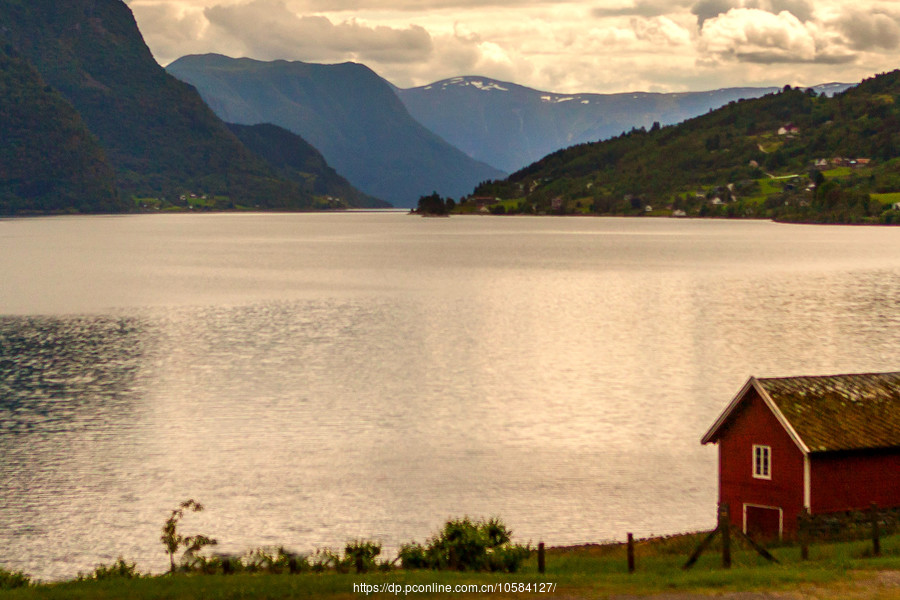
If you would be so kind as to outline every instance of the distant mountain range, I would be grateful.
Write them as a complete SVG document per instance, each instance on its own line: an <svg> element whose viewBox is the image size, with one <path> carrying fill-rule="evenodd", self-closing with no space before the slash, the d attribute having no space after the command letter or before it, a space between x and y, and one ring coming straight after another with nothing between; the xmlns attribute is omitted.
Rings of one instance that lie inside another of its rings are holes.
<svg viewBox="0 0 900 600"><path fill-rule="evenodd" d="M142 38L129 8L120 0L3 0L0 4L0 86L0 110L4 159L0 168L0 212L119 212L133 209L135 197L154 196L176 206L184 197L205 196L207 208L268 208L311 209L322 205L305 178L278 176L277 169L242 143L205 104L194 89L169 75L156 63ZM356 198L366 205L386 205L356 192ZM326 181L332 174L320 170L306 175ZM334 190L335 195L346 189L346 181Z"/></svg>
<svg viewBox="0 0 900 600"><path fill-rule="evenodd" d="M560 149L578 144L606 139L636 127L650 128L655 121L665 125L677 123L702 114L736 100L760 97L778 90L774 87L729 88L702 92L669 93L563 94L544 92L514 84L483 77L458 77L415 88L394 90L414 118L434 132L472 157L509 172L514 172ZM852 84L834 83L814 87L815 92L830 95L848 89Z"/></svg>
<svg viewBox="0 0 900 600"><path fill-rule="evenodd" d="M451 197L467 196L481 182L502 180L506 174L573 145L609 138L622 132L682 121L738 99L760 96L777 88L740 88L676 94L555 94L482 77L460 77L406 90L396 88L360 64L321 65L282 61L266 62L213 55L183 57L164 70L153 58L123 0L3 0L0 7L0 214L39 212L121 212L135 209L136 202L161 208L251 208L308 209L346 207L410 206L432 192ZM851 85L830 84L813 89L831 95Z"/></svg>
<svg viewBox="0 0 900 600"><path fill-rule="evenodd" d="M900 223L900 94L900 69L868 79L829 98L810 90L786 88L761 97L732 103L676 125L634 129L611 139L564 148L512 174L507 180L482 183L469 200L457 206L458 210L537 214L598 214L759 218L818 223Z"/></svg>
<svg viewBox="0 0 900 600"><path fill-rule="evenodd" d="M167 66L168 73L195 86L208 105L225 121L242 124L273 123L300 135L318 149L335 169L362 191L387 200L398 206L413 207L420 196L436 191L443 195L460 196L468 193L481 181L505 177L505 173L471 158L433 133L411 117L388 83L365 66L353 63L326 65L282 61L266 62L210 54L183 57Z"/></svg>

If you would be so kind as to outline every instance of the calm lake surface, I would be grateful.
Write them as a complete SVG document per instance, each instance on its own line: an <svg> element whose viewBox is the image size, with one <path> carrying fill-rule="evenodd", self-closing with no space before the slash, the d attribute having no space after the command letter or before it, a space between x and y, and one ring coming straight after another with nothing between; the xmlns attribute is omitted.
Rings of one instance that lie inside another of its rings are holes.
<svg viewBox="0 0 900 600"><path fill-rule="evenodd" d="M400 543L426 540L448 517L500 515L519 541L570 544L712 527L716 500L716 448L700 446L699 439L748 377L900 370L900 229L779 225L766 222L528 217L424 219L395 213L238 214L52 218L0 220L0 565L47 579L67 577L122 555L146 570L163 571L168 562L158 535L169 510L188 497L205 503L207 511L184 518L184 532L215 536L226 553L279 544L305 553L361 537L381 540L389 557Z"/></svg>

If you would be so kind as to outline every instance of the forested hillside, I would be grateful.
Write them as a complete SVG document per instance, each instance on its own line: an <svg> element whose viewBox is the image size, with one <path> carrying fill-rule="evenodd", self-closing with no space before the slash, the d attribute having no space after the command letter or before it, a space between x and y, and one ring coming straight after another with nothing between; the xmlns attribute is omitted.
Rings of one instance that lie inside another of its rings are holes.
<svg viewBox="0 0 900 600"><path fill-rule="evenodd" d="M72 106L60 113L65 119L82 122L99 143L103 154L114 170L119 196L127 200L109 204L102 192L92 204L73 204L66 195L35 195L29 189L61 185L50 172L28 173L16 192L6 185L6 194L47 210L124 210L135 207L134 198L141 198L141 207L187 207L191 198L204 199L199 208L266 208L311 209L322 204L304 182L283 178L273 167L242 144L220 119L207 107L195 89L175 79L156 63L144 42L129 8L120 0L3 0L0 4L0 37L22 60L30 63L46 85L46 94L56 95ZM51 155L65 146L41 147L40 152ZM51 128L51 122L43 122L35 133ZM40 198L55 198L49 204ZM29 142L38 145L40 137Z"/></svg>
<svg viewBox="0 0 900 600"><path fill-rule="evenodd" d="M43 81L35 69L26 61L17 56L11 47L0 46L0 164L0 214L51 212L67 209L82 212L107 212L123 210L126 206L116 193L114 173L95 137L90 133L73 107Z"/></svg>
<svg viewBox="0 0 900 600"><path fill-rule="evenodd" d="M814 222L894 222L900 215L892 206L900 200L900 71L875 76L832 98L786 87L780 92L755 99L731 103L710 113L675 126L636 129L605 142L586 144L559 151L503 180L481 184L464 210L480 206L495 212L591 212L601 214L673 214L677 216L710 216L751 217Z"/></svg>
<svg viewBox="0 0 900 600"><path fill-rule="evenodd" d="M320 208L387 208L392 205L384 201L367 195L359 191L327 164L322 154L299 136L287 130L272 124L245 125L229 124L229 128L242 142L245 146L268 162L282 178L299 183L303 191L318 198L317 203Z"/></svg>

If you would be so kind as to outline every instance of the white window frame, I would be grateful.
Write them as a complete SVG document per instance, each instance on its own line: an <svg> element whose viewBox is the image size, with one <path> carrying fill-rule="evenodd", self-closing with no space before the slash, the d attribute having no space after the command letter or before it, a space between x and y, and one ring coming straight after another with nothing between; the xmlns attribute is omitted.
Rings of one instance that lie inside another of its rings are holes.
<svg viewBox="0 0 900 600"><path fill-rule="evenodd" d="M771 447L766 445L760 445L754 444L752 447L752 453L751 457L753 477L756 479L772 480L772 454Z"/></svg>

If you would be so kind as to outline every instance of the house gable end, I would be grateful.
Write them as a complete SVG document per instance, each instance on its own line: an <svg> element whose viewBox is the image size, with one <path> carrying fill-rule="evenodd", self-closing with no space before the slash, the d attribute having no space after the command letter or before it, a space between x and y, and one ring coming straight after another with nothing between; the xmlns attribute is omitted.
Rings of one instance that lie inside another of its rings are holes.
<svg viewBox="0 0 900 600"><path fill-rule="evenodd" d="M746 531L755 530L762 514L770 515L777 510L785 519L771 535L792 530L796 521L796 516L805 504L805 471L807 458L757 389L751 385L713 440L718 444L719 462L719 502L728 505L732 511L732 523Z"/></svg>
<svg viewBox="0 0 900 600"><path fill-rule="evenodd" d="M774 416L787 434L801 452L805 455L809 455L809 449L772 399L755 377L751 376L731 402L708 431L701 439L701 444L717 443L720 437L725 431L729 423L740 411L747 399L754 395L751 391L762 400L767 408Z"/></svg>

